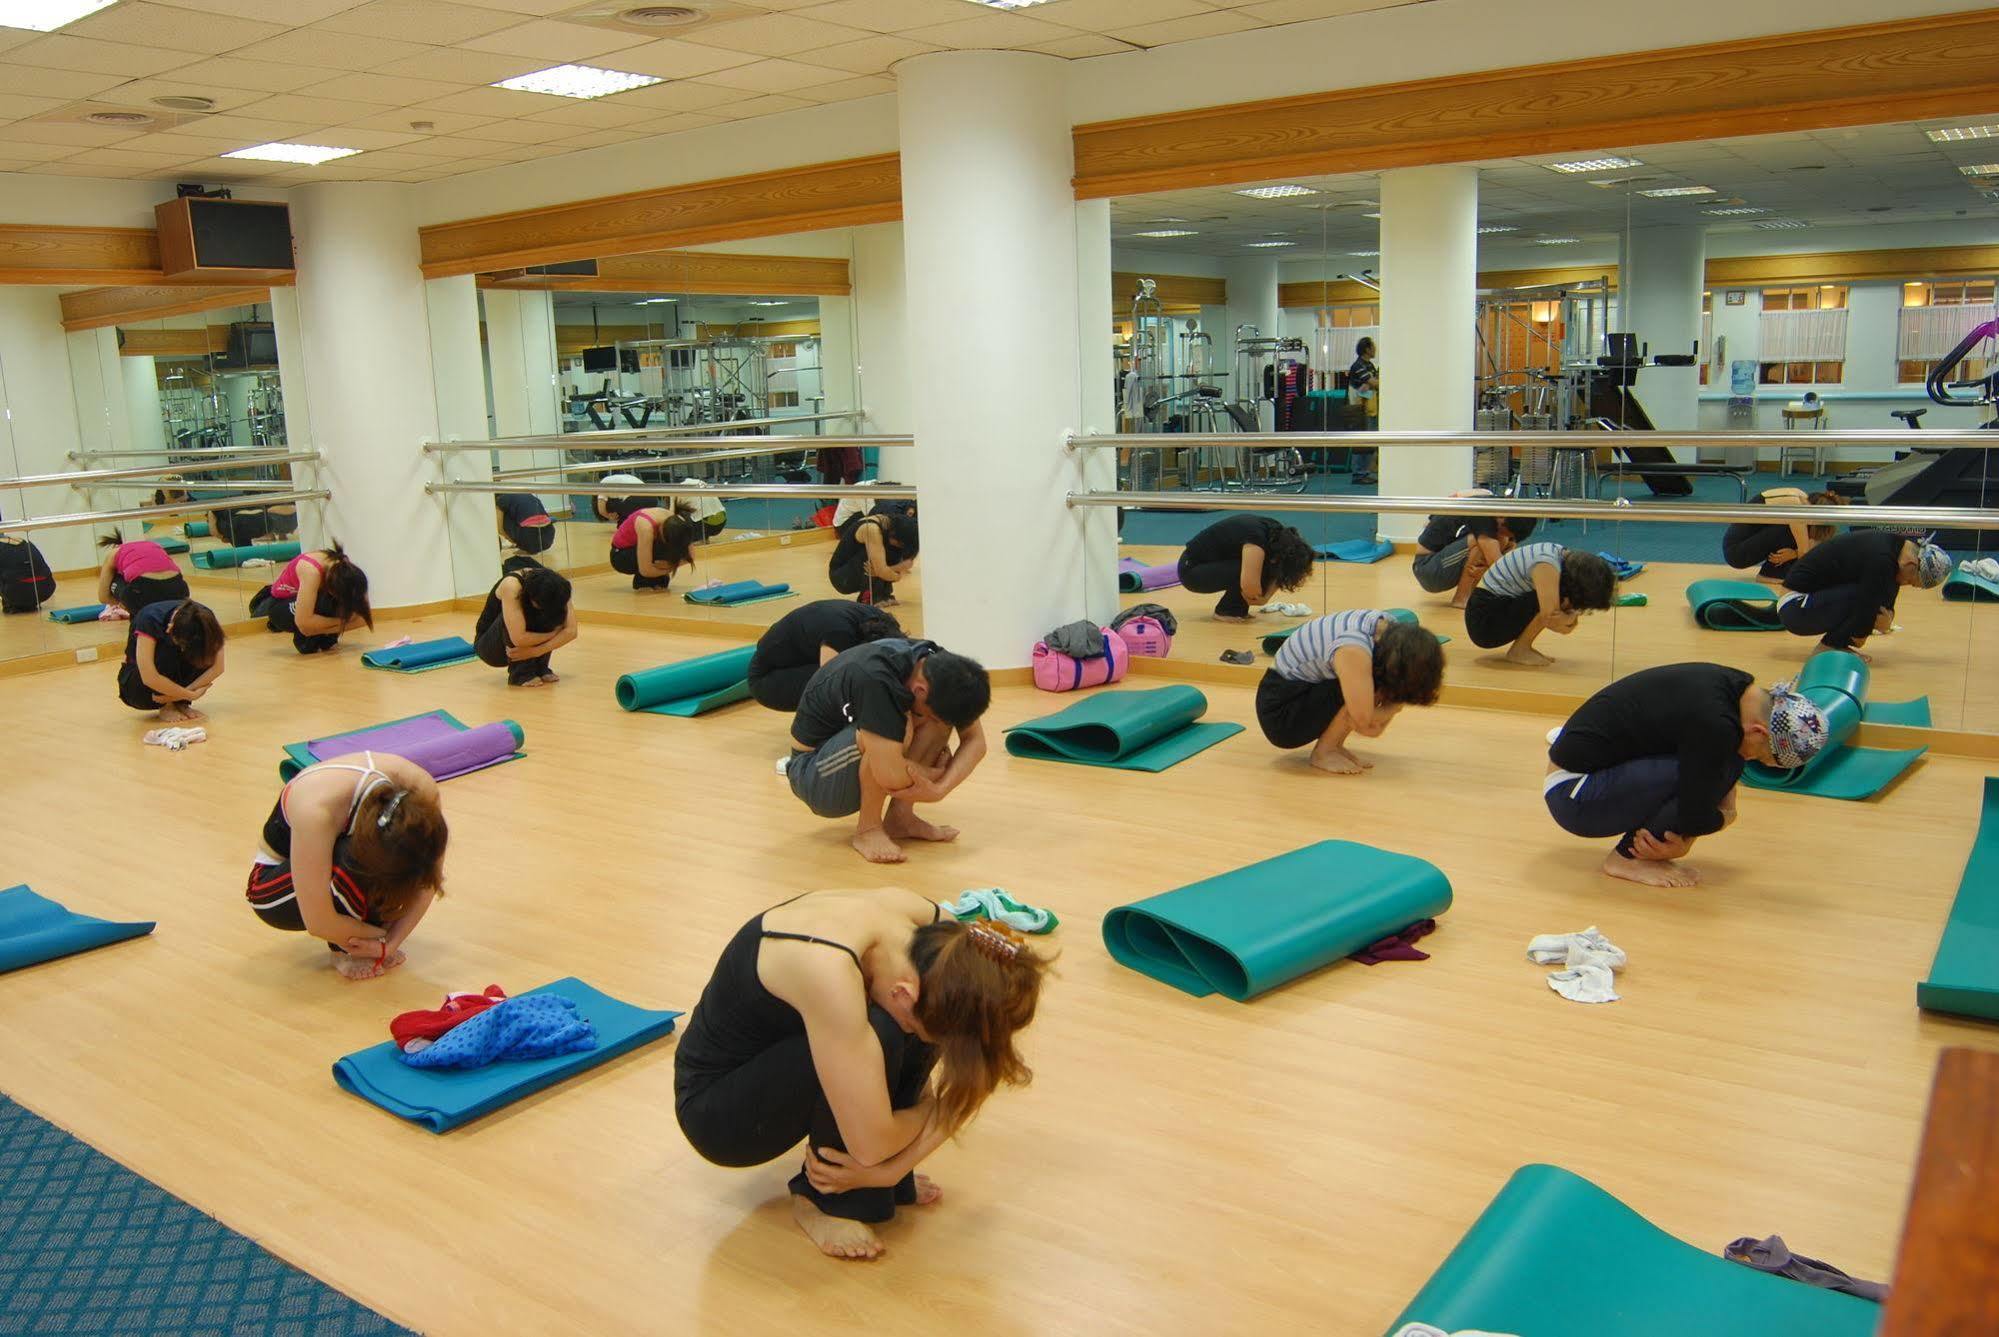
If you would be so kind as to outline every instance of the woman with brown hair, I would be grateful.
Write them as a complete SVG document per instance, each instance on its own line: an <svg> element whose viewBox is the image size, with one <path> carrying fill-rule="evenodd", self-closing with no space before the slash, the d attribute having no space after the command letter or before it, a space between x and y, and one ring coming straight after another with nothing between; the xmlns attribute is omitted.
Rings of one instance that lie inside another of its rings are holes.
<svg viewBox="0 0 1999 1337"><path fill-rule="evenodd" d="M265 923L281 930L306 932L329 943L339 973L350 979L375 978L405 961L400 949L442 889L442 863L449 835L434 779L418 765L398 756L365 752L329 759L303 770L287 784L266 821L245 894L252 908Z"/></svg>
<svg viewBox="0 0 1999 1337"><path fill-rule="evenodd" d="M1032 1077L1013 1040L1033 1019L1047 962L1006 925L946 919L937 904L904 889L809 892L748 921L727 945L676 1049L676 1114L693 1148L712 1163L735 1167L766 1164L806 1139L806 1162L789 1183L794 1218L822 1252L834 1257L873 1258L884 1248L871 1226L891 1219L898 1206L935 1203L941 1192L914 1168L966 1125L999 1084L1023 1085Z"/></svg>

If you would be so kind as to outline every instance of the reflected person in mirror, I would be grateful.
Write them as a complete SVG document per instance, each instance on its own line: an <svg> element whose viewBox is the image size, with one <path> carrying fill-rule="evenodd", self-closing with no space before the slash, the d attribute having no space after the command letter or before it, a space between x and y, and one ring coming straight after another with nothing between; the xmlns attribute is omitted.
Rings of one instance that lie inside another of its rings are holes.
<svg viewBox="0 0 1999 1337"><path fill-rule="evenodd" d="M267 629L275 633L290 632L298 654L316 654L333 650L344 632L373 624L367 575L349 556L337 540L327 549L299 553L282 568L277 578L254 594L248 608L252 615L266 618Z"/></svg>
<svg viewBox="0 0 1999 1337"><path fill-rule="evenodd" d="M1616 576L1602 556L1544 541L1516 548L1492 566L1474 589L1464 611L1467 636L1481 649L1508 647L1503 660L1535 668L1553 663L1553 658L1535 649L1533 643L1545 630L1566 636L1575 630L1585 612L1609 609L1615 596Z"/></svg>
<svg viewBox="0 0 1999 1337"><path fill-rule="evenodd" d="M1297 530L1269 517L1241 513L1213 523L1196 534L1185 546L1177 567L1181 584L1194 593L1220 593L1213 615L1218 621L1249 622L1251 608L1271 601L1278 592L1297 589L1310 577L1316 555Z"/></svg>

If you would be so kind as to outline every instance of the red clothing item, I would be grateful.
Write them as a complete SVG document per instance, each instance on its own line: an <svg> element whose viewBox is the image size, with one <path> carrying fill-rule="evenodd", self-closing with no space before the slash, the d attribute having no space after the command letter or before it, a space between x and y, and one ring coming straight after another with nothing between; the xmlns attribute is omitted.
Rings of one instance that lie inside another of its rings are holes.
<svg viewBox="0 0 1999 1337"><path fill-rule="evenodd" d="M430 1011L412 1011L397 1016L390 1023L391 1034L398 1048L406 1050L412 1040L434 1041L458 1025L508 998L499 985L490 985L481 993L454 993L447 995L442 1008Z"/></svg>

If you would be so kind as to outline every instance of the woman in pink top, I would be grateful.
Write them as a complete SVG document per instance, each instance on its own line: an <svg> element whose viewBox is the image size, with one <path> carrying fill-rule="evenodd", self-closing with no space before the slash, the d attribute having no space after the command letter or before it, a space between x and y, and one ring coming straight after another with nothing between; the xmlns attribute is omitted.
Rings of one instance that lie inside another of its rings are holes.
<svg viewBox="0 0 1999 1337"><path fill-rule="evenodd" d="M311 654L334 649L342 632L364 625L373 629L367 576L336 541L329 549L303 552L286 564L272 584L261 589L250 601L251 615L266 617L268 630L291 633L298 653Z"/></svg>
<svg viewBox="0 0 1999 1337"><path fill-rule="evenodd" d="M159 543L148 540L125 542L117 529L99 540L99 545L109 549L100 567L97 596L100 603L118 603L134 615L153 603L190 598L190 592L185 577L172 556Z"/></svg>
<svg viewBox="0 0 1999 1337"><path fill-rule="evenodd" d="M690 508L649 507L626 514L611 540L610 563L614 571L631 576L633 590L668 589L673 573L684 565L693 565L691 549L697 532Z"/></svg>

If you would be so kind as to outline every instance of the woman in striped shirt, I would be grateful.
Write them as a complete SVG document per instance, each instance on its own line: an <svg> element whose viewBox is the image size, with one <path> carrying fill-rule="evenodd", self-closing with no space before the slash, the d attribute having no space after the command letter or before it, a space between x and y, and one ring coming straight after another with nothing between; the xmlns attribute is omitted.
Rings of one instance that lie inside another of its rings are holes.
<svg viewBox="0 0 1999 1337"><path fill-rule="evenodd" d="M1615 594L1616 578L1609 564L1598 555L1545 542L1517 547L1499 559L1483 576L1465 608L1465 629L1474 644L1487 650L1507 645L1506 661L1532 666L1545 666L1555 661L1533 648L1533 642L1544 630L1566 635L1575 629L1583 612L1610 608Z"/></svg>
<svg viewBox="0 0 1999 1337"><path fill-rule="evenodd" d="M1443 671L1442 645L1430 631L1382 610L1349 610L1309 620L1285 640L1259 686L1256 703L1258 720L1267 739L1278 748L1293 749L1312 744L1311 766L1333 774L1355 775L1373 766L1344 746L1350 736L1379 737L1403 705L1432 706L1438 698Z"/></svg>

